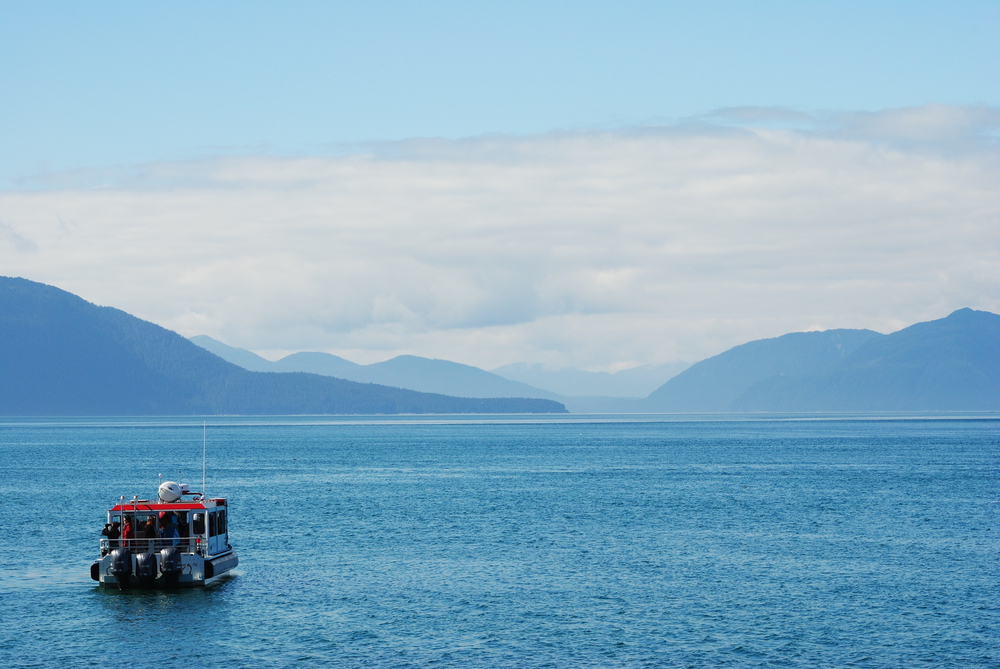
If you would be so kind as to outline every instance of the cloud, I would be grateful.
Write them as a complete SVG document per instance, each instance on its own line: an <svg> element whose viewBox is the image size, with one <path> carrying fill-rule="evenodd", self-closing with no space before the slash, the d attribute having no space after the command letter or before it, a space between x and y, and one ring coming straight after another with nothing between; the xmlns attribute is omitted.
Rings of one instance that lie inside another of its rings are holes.
<svg viewBox="0 0 1000 669"><path fill-rule="evenodd" d="M19 254L34 252L38 250L37 244L33 240L26 238L22 235L12 226L0 223L0 242Z"/></svg>
<svg viewBox="0 0 1000 669"><path fill-rule="evenodd" d="M742 125L706 122L605 132L556 133L524 137L491 136L455 141L427 139L368 146L362 154L290 158L241 157L132 167L94 187L85 174L73 185L0 193L0 234L29 233L37 253L0 243L4 272L50 283L190 335L206 333L228 343L274 354L298 350L328 350L362 362L407 352L491 367L520 360L609 370L633 364L702 358L751 339L818 327L868 327L885 332L965 306L1000 310L1000 172L996 142L997 109L933 107L821 118L805 129L801 114L771 110L726 112ZM776 127L783 117L800 127Z"/></svg>
<svg viewBox="0 0 1000 669"><path fill-rule="evenodd" d="M955 142L980 142L1000 139L1000 109L982 106L962 107L930 104L921 107L890 110L877 113L865 113L843 114L837 116L844 135L882 142L890 141L894 143L936 145L942 148L955 149Z"/></svg>

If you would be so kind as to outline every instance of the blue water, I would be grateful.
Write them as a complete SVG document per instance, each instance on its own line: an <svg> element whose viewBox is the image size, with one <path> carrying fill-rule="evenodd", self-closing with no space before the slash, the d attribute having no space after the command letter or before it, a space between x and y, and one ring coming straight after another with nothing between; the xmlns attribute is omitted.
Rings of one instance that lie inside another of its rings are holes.
<svg viewBox="0 0 1000 669"><path fill-rule="evenodd" d="M241 567L206 589L176 593L100 590L89 577L107 507L122 495L153 495L160 473L201 486L202 422L189 419L0 420L0 666L338 666L685 667L1000 667L1000 508L1000 419L993 417L789 417L766 420L651 417L608 420L587 416L550 418L208 419L208 494L229 498L231 538L240 555Z"/></svg>

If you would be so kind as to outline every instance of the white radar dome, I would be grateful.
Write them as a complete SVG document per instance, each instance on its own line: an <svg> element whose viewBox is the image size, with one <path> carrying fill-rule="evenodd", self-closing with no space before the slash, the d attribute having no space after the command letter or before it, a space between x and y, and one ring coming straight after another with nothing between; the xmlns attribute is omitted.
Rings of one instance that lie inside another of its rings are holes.
<svg viewBox="0 0 1000 669"><path fill-rule="evenodd" d="M160 500L165 503L171 503L180 500L182 496L182 491L181 487L178 483L171 481L166 481L161 483L158 490L158 495Z"/></svg>

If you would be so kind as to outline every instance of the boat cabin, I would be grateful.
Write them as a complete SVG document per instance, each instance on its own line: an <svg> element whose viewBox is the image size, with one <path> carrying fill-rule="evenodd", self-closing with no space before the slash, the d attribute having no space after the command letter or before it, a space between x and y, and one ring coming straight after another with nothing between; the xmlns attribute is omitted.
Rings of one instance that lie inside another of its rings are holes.
<svg viewBox="0 0 1000 669"><path fill-rule="evenodd" d="M117 504L108 511L108 525L119 530L116 538L114 530L102 542L102 555L119 546L128 547L135 553L171 546L181 547L182 552L192 552L204 556L216 555L230 550L228 535L227 506L224 497L201 501L189 501L168 503L138 500Z"/></svg>

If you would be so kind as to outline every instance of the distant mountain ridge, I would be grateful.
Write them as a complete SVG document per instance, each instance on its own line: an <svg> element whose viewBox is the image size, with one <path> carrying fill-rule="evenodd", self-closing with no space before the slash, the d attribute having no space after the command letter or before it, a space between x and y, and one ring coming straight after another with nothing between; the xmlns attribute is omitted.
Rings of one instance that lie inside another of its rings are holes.
<svg viewBox="0 0 1000 669"><path fill-rule="evenodd" d="M614 413L788 412L1000 410L1000 332L997 314L961 309L944 319L920 323L887 336L870 330L837 329L820 332L800 332L743 344L691 366L668 380L645 398L549 394L575 413ZM497 375L458 363L405 356L373 365L360 365L326 353L298 353L274 362L203 336L192 338L215 348L231 361L263 369L304 369L347 378L379 378L398 386L423 389L436 382L454 392L486 393L484 379L495 385ZM521 365L499 370L514 374L540 372L533 366ZM587 386L587 376L576 386L572 373L564 378L568 390ZM538 397L547 391L526 387L525 394ZM455 377L468 385L456 388Z"/></svg>
<svg viewBox="0 0 1000 669"><path fill-rule="evenodd" d="M481 397L491 397L490 393L515 393L530 398L545 398L560 402L570 411L576 413L632 413L640 411L637 404L643 399L632 397L583 396L563 396L503 378L481 369L444 360L436 360L411 356L399 356L390 360L370 365L361 365L332 354L320 352L301 352L289 355L277 361L270 361L248 350L230 346L206 335L190 337L190 341L232 363L252 371L301 371L358 381L379 378L384 384L416 390L432 388L444 394L461 396L465 393L481 393Z"/></svg>
<svg viewBox="0 0 1000 669"><path fill-rule="evenodd" d="M198 335L190 338L192 342L239 366L252 371L290 372L295 371L320 374L360 382L377 383L425 392L432 392L462 397L503 397L512 396L546 398L579 407L579 411L617 411L630 405L628 401L641 399L664 382L691 365L682 362L641 366L614 373L592 372L576 369L549 370L538 364L517 363L489 371L455 362L405 355L369 365L361 365L332 354L321 352L302 352L291 354L276 361L270 361L248 350L231 346L206 335Z"/></svg>
<svg viewBox="0 0 1000 669"><path fill-rule="evenodd" d="M540 364L518 363L508 365L492 370L494 374L555 393L564 398L601 396L609 398L644 398L668 380L691 366L684 362L669 363L642 365L613 373L603 372L592 372L573 368L549 369Z"/></svg>
<svg viewBox="0 0 1000 669"><path fill-rule="evenodd" d="M0 415L83 415L306 414L566 412L562 404L541 398L460 398L301 373L264 373L248 371L224 360L171 331L110 307L99 307L58 288L20 278L0 277Z"/></svg>
<svg viewBox="0 0 1000 669"><path fill-rule="evenodd" d="M645 399L585 396L566 398L566 406L550 399L525 397L455 397L295 371L258 373L237 366L172 332L109 307L99 307L59 289L23 279L0 277L0 415L118 415L563 412L567 410L601 412L769 412L1000 411L1000 315L963 308L942 319L919 323L887 336L863 329L797 333L744 344L696 364L667 381ZM335 374L383 374L406 383L422 384L466 382L471 392L481 392L491 384L545 393L468 365L404 355L377 365L359 365L330 354L300 353L273 364L248 351L230 350L244 365L293 370L308 366Z"/></svg>
<svg viewBox="0 0 1000 669"><path fill-rule="evenodd" d="M557 394L504 378L476 367L445 360L437 360L408 355L398 356L389 360L368 365L360 365L329 353L315 352L302 352L289 355L277 361L269 361L249 351L230 346L202 334L189 339L194 343L235 364L257 371L315 373L365 383L373 383L459 397L520 397L560 400Z"/></svg>
<svg viewBox="0 0 1000 669"><path fill-rule="evenodd" d="M750 342L700 362L668 381L637 406L644 412L799 412L932 411L1000 411L1000 315L963 308L942 319L919 323L887 336L867 330L838 330L789 334L781 337Z"/></svg>

